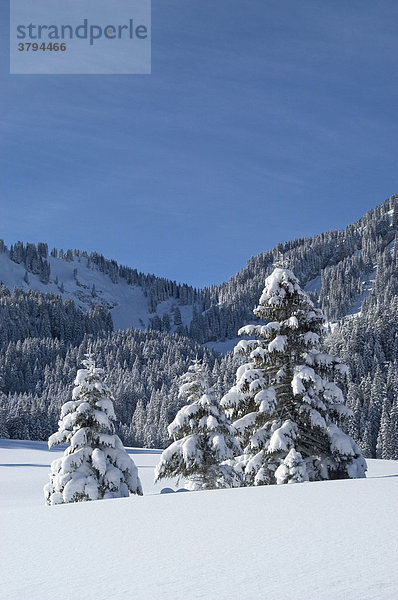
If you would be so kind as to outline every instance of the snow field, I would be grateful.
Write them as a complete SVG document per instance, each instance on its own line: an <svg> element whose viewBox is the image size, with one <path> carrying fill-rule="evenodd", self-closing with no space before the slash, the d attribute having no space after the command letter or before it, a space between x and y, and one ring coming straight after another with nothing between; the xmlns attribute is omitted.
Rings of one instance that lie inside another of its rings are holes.
<svg viewBox="0 0 398 600"><path fill-rule="evenodd" d="M395 600L398 596L397 549L398 529L397 525L398 461L369 460L368 479L169 494L158 494L162 487L172 487L172 481L153 486L153 472L161 451L147 450L130 450L138 467L145 496L45 507L41 488L48 480L50 461L62 452L62 448L49 452L44 442L22 442L2 439L0 446L1 571L0 600L48 600L60 597L64 600L167 600L242 600L337 600L346 597L352 600Z"/></svg>

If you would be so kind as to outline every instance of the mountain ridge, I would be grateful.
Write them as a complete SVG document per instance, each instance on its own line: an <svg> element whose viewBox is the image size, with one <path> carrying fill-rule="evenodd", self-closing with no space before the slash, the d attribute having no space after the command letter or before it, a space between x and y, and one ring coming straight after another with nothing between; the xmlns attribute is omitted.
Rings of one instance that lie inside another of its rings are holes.
<svg viewBox="0 0 398 600"><path fill-rule="evenodd" d="M153 275L141 273L135 269L121 265L94 252L90 254L79 250L52 250L49 254L47 244L16 243L9 248L0 239L0 280L9 288L35 289L40 292L58 294L64 299L72 299L77 307L87 311L97 303L111 312L115 329L139 328L182 333L202 343L234 338L239 327L243 325L260 294L265 279L276 260L283 261L293 270L303 286L319 301L329 320L336 320L348 314L352 305L364 292L362 280L374 270L380 255L396 238L398 222L397 195L393 195L382 204L369 211L360 219L341 230L332 230L312 237L300 238L284 243L249 259L243 268L226 282L200 289ZM344 279L344 292L335 293L336 284L342 284ZM314 285L318 276L321 280Z"/></svg>

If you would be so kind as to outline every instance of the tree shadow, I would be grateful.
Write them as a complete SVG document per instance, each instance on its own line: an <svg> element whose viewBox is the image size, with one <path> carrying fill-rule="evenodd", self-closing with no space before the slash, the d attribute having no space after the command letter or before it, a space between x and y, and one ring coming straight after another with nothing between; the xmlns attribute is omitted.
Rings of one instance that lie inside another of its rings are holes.
<svg viewBox="0 0 398 600"><path fill-rule="evenodd" d="M43 467L49 469L51 465L47 464L43 464L23 463L8 463L6 464L0 464L0 467Z"/></svg>

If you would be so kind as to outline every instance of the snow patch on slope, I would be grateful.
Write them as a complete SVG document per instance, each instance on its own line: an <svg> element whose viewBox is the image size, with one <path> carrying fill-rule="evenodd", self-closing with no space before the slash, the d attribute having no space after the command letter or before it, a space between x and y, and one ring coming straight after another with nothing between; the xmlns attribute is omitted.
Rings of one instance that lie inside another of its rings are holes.
<svg viewBox="0 0 398 600"><path fill-rule="evenodd" d="M375 266L371 272L363 273L361 279L363 288L363 292L359 295L348 311L346 316L355 316L361 314L362 306L365 299L368 298L373 288L374 283L376 278L377 267Z"/></svg>
<svg viewBox="0 0 398 600"><path fill-rule="evenodd" d="M315 292L319 294L320 294L321 288L321 275L318 275L318 276L307 282L307 283L304 288L305 293L306 292Z"/></svg>
<svg viewBox="0 0 398 600"><path fill-rule="evenodd" d="M237 336L236 338L224 340L225 341L213 341L203 344L208 348L221 354L226 354L233 351L236 345L242 338Z"/></svg>

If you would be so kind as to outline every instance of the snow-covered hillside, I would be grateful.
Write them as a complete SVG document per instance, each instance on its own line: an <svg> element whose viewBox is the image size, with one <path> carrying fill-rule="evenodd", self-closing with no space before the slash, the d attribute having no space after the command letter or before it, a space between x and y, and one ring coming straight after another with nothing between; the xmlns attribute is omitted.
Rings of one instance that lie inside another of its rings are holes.
<svg viewBox="0 0 398 600"><path fill-rule="evenodd" d="M49 463L61 450L48 452L44 443L0 440L1 571L0 596L2 600L52 600L59 597L65 600L120 600L188 600L199 598L207 600L335 600L345 597L351 600L392 600L398 597L397 546L397 525L398 461L369 460L368 479L238 489L166 494L158 494L162 486L152 485L153 469L159 457L159 451L132 450L144 488L144 496L50 507L43 506L42 486L48 478Z"/></svg>
<svg viewBox="0 0 398 600"><path fill-rule="evenodd" d="M0 279L11 291L15 288L20 288L24 290L33 289L44 294L49 293L60 295L65 300L70 299L80 308L85 311L97 303L110 310L115 329L126 329L131 327L141 329L147 329L150 319L157 315L161 318L166 313L171 316L171 323L173 331L173 309L178 306L181 312L182 324L189 324L192 318L192 306L181 306L177 299L172 298L159 303L155 312L150 313L147 299L141 286L128 284L126 280L121 279L115 284L109 275L102 272L94 265L89 265L86 257L79 258L75 257L71 260L49 256L47 259L50 266L50 278L48 283L42 283L39 274L27 273L24 264L12 261L7 253L0 253Z"/></svg>
<svg viewBox="0 0 398 600"><path fill-rule="evenodd" d="M309 238L294 240L250 259L245 267L227 282L200 290L155 276L139 273L132 267L125 267L96 253L89 254L79 250L52 250L49 255L46 243L24 245L20 241L9 248L0 240L0 279L9 289L20 288L60 294L64 300L71 299L84 311L98 303L110 310L115 329L137 328L142 329L152 328L164 332L179 332L190 336L200 343L210 343L209 348L225 353L231 350L238 329L247 322L262 290L266 276L272 271L274 262L283 257L307 291L319 296L320 302L329 322L339 322L347 316L360 315L364 302L376 287L379 297L384 286L375 283L385 251L393 254L397 229L396 204L398 196L393 196L385 203L366 213L362 219L340 231L332 231Z"/></svg>

